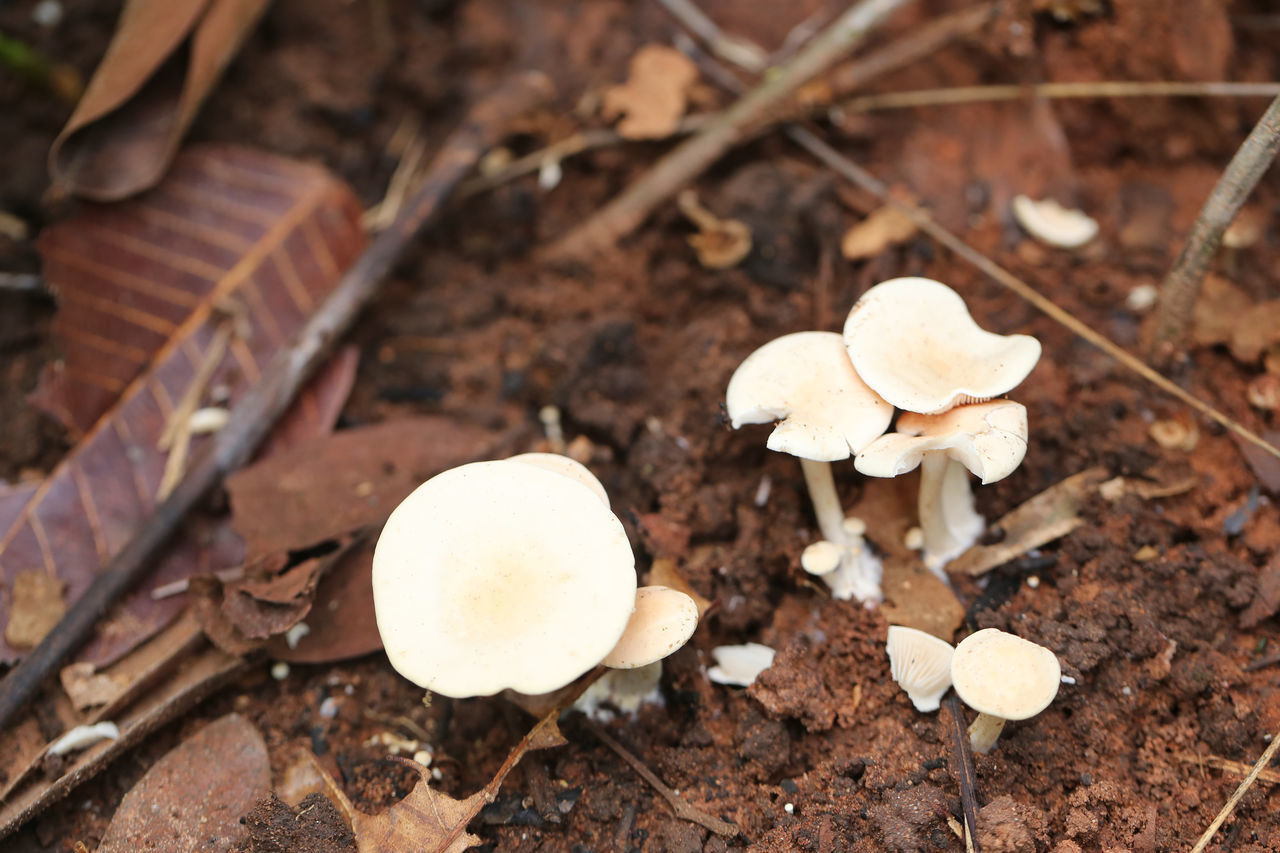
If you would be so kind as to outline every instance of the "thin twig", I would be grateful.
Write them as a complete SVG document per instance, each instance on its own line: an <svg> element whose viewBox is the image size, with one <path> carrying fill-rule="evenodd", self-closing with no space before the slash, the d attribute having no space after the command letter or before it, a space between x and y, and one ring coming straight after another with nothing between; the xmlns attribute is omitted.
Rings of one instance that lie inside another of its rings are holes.
<svg viewBox="0 0 1280 853"><path fill-rule="evenodd" d="M1246 672L1264 668L1273 665L1280 664L1280 654L1273 654L1273 655L1252 661L1243 668Z"/></svg>
<svg viewBox="0 0 1280 853"><path fill-rule="evenodd" d="M977 816L976 786L970 741L959 700L955 692L951 691L944 702L951 720L953 751L955 766L954 773L960 790L962 809L965 821L965 839L967 853L980 853L976 824Z"/></svg>
<svg viewBox="0 0 1280 853"><path fill-rule="evenodd" d="M541 73L521 73L476 106L437 154L431 174L393 225L376 237L290 344L276 356L235 409L225 427L215 437L208 453L199 460L42 641L0 683L0 729L4 728L61 662L78 648L109 608L140 579L189 511L228 473L243 464L289 405L299 388L378 290L384 278L419 233L434 219L446 198L490 146L501 137L514 114L524 111L549 96L550 83Z"/></svg>
<svg viewBox="0 0 1280 853"><path fill-rule="evenodd" d="M670 197L737 143L753 135L791 93L851 50L864 39L869 30L909 0L859 0L816 37L787 65L779 68L755 89L742 97L702 131L680 144L588 221L572 230L552 246L547 253L550 258L569 259L595 254L609 248L640 225L656 207Z"/></svg>
<svg viewBox="0 0 1280 853"><path fill-rule="evenodd" d="M869 95L847 99L835 105L837 109L853 112L865 112L878 110L1016 100L1157 97L1274 97L1280 94L1280 83L1198 82L1159 81L1146 82L1126 81L1102 81L1096 82L1048 83L1031 85L1009 84L939 88Z"/></svg>
<svg viewBox="0 0 1280 853"><path fill-rule="evenodd" d="M689 0L658 0L659 4L686 29L702 40L713 54L725 60L755 73L762 73L769 64L768 54L758 46L748 40L727 34L721 29L699 8Z"/></svg>
<svg viewBox="0 0 1280 853"><path fill-rule="evenodd" d="M1224 822L1232 813L1244 795L1252 786L1262 772L1275 756L1280 746L1280 730L1272 736L1271 742L1253 767L1250 773L1240 784L1192 849L1190 853L1202 853Z"/></svg>
<svg viewBox="0 0 1280 853"><path fill-rule="evenodd" d="M1280 97L1276 97L1238 150L1218 181L1192 227L1185 246L1162 284L1154 329L1147 356L1159 364L1169 364L1181 351L1192 320L1194 308L1205 273L1222 240L1223 234L1280 150Z"/></svg>
<svg viewBox="0 0 1280 853"><path fill-rule="evenodd" d="M731 838L739 833L739 828L734 824L712 816L693 806L684 800L673 790L667 786L642 762L600 727L584 719L585 725L597 738L621 757L639 775L665 799L679 818L695 823L719 835Z"/></svg>

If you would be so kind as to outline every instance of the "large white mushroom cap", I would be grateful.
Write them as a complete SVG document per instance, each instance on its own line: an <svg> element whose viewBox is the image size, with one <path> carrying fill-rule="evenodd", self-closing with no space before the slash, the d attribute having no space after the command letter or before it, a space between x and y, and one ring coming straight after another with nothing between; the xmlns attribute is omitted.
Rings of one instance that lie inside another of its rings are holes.
<svg viewBox="0 0 1280 853"><path fill-rule="evenodd" d="M734 429L744 424L779 422L766 443L770 449L810 460L829 462L844 459L856 453L888 427L894 408L868 387L854 370L840 335L831 332L811 331L784 335L762 346L746 358L732 376L727 389L727 409Z"/></svg>
<svg viewBox="0 0 1280 853"><path fill-rule="evenodd" d="M983 484L995 482L1009 475L1021 464L1027 449L1028 426L1025 407L1013 401L1002 399L988 402L956 407L940 415L903 414L899 419L896 432L882 436L865 448L855 459L856 469L867 476L894 477L909 472L920 465L926 453L942 451L980 478Z"/></svg>
<svg viewBox="0 0 1280 853"><path fill-rule="evenodd" d="M939 281L909 276L885 281L869 289L850 311L842 334L853 366L861 380L891 404L906 411L927 414L943 413L957 404L1000 396L1015 387L1029 374L1039 359L1041 348L1037 339L1024 335L1003 336L982 330L973 320L961 296Z"/></svg>
<svg viewBox="0 0 1280 853"><path fill-rule="evenodd" d="M1022 720L1032 717L1044 710L1056 696L1061 680L1060 662L1052 651L1035 643L997 629L987 628L974 633L957 645L951 661L951 675L954 688L963 702L980 713L1006 720Z"/></svg>
<svg viewBox="0 0 1280 853"><path fill-rule="evenodd" d="M421 485L392 513L376 546L373 569L373 594L378 625L390 662L402 675L422 687L452 697L489 695L507 688L531 695L561 688L599 663L617 645L634 608L636 592L634 557L622 525L588 484L536 465L511 460L473 463L446 471Z"/></svg>
<svg viewBox="0 0 1280 853"><path fill-rule="evenodd" d="M529 452L508 457L508 461L514 461L532 465L563 475L591 489L599 498L607 508L610 504L608 495L602 483L586 466L567 456L559 453Z"/></svg>

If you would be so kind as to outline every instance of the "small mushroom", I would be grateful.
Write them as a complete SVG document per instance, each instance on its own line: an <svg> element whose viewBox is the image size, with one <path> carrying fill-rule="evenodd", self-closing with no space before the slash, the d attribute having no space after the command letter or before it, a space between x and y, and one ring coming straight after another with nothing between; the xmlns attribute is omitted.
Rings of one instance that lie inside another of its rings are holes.
<svg viewBox="0 0 1280 853"><path fill-rule="evenodd" d="M636 603L635 561L624 528L595 490L572 477L531 464L508 460L473 463L445 471L420 486L393 511L375 548L372 583L378 628L391 663L404 677L425 688L451 697L488 696L506 688L528 694L543 694L562 687L600 663L620 641Z"/></svg>
<svg viewBox="0 0 1280 853"><path fill-rule="evenodd" d="M663 586L646 586L637 591L634 610L618 643L602 660L603 665L615 669L633 669L646 666L667 657L685 644L696 629L699 617L697 605L691 597L682 592Z"/></svg>
<svg viewBox="0 0 1280 853"><path fill-rule="evenodd" d="M617 712L633 717L644 704L661 704L664 700L659 686L663 669L661 660L651 664L633 669L610 669L588 687L573 704L573 708L582 712L595 721L607 723L613 719Z"/></svg>
<svg viewBox="0 0 1280 853"><path fill-rule="evenodd" d="M898 419L897 432L884 435L866 447L855 459L856 469L871 477L895 477L921 467L918 513L923 539L925 565L945 580L941 567L972 545L985 529L985 520L976 511L967 471L974 473L985 485L1002 479L1014 471L1025 457L1028 431L1025 407L1007 399L957 407L941 415L923 415L907 412Z"/></svg>
<svg viewBox="0 0 1280 853"><path fill-rule="evenodd" d="M1024 335L999 335L982 330L972 319L961 296L945 285L931 279L913 277L888 280L869 289L850 311L842 334L854 369L863 382L891 404L910 413L939 414L955 406L1000 396L1013 388L1028 375L1040 357L1041 347L1035 338Z"/></svg>
<svg viewBox="0 0 1280 853"><path fill-rule="evenodd" d="M708 678L714 683L731 686L750 686L761 673L772 665L775 655L775 649L759 643L747 643L740 645L730 645L714 647L711 653L717 664L707 671Z"/></svg>
<svg viewBox="0 0 1280 853"><path fill-rule="evenodd" d="M1099 228L1098 222L1081 211L1066 208L1053 199L1035 201L1023 194L1014 198L1012 206L1014 217L1022 228L1033 237L1043 243L1058 248L1077 248L1089 242L1097 235Z"/></svg>
<svg viewBox="0 0 1280 853"><path fill-rule="evenodd" d="M952 685L951 664L954 648L950 643L923 631L903 626L889 626L886 646L891 665L891 676L907 693L918 712L930 712L938 710L942 697Z"/></svg>
<svg viewBox="0 0 1280 853"><path fill-rule="evenodd" d="M778 422L766 443L770 449L798 456L823 538L843 548L853 542L844 529L845 516L836 491L829 462L844 459L858 452L887 428L894 412L891 405L866 386L852 367L840 335L828 332L812 331L785 335L762 346L746 358L732 376L727 389L727 410L734 429L746 424ZM848 552L842 558L840 568L824 577L835 590L837 583L862 601L879 601L880 563L863 547L858 553Z"/></svg>
<svg viewBox="0 0 1280 853"><path fill-rule="evenodd" d="M957 645L951 663L951 679L961 701L980 713L968 729L973 750L985 754L993 748L1007 720L1023 720L1035 716L1046 708L1056 696L1061 680L1061 667L1056 655L1049 649L1011 634L991 628L975 632Z"/></svg>

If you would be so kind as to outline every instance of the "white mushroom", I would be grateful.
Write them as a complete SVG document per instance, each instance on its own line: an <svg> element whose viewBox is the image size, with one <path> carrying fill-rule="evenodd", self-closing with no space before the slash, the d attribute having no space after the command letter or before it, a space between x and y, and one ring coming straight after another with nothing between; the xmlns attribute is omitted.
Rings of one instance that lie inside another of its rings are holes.
<svg viewBox="0 0 1280 853"><path fill-rule="evenodd" d="M1045 709L1056 696L1061 680L1060 662L1052 651L1028 640L994 629L983 629L967 637L956 647L951 664L951 675L954 687L961 700L980 713L968 729L973 750L985 754L993 748L1007 720L1023 720L1036 715Z"/></svg>
<svg viewBox="0 0 1280 853"><path fill-rule="evenodd" d="M951 686L951 662L954 649L950 643L923 631L903 626L889 626L886 647L891 666L891 676L907 693L918 711L929 712L938 710L942 697Z"/></svg>
<svg viewBox="0 0 1280 853"><path fill-rule="evenodd" d="M421 485L391 515L375 549L372 584L378 626L391 664L409 680L432 691L455 697L489 695L508 688L530 695L559 689L598 664L619 643L637 600L634 558L623 527L593 489L568 476L518 461L476 462L446 471Z"/></svg>
<svg viewBox="0 0 1280 853"><path fill-rule="evenodd" d="M600 499L607 509L610 504L608 495L603 485L586 466L568 456L557 453L529 452L509 457L507 461L514 461L533 465L565 476L590 488Z"/></svg>
<svg viewBox="0 0 1280 853"><path fill-rule="evenodd" d="M685 644L696 629L699 617L697 605L691 597L682 592L663 586L646 586L637 590L634 610L618 643L601 661L605 666L616 669L632 669L646 666L667 657Z"/></svg>
<svg viewBox="0 0 1280 853"><path fill-rule="evenodd" d="M1070 249L1082 246L1091 241L1099 231L1098 222L1079 210L1066 208L1052 198L1036 201L1023 194L1014 198L1012 205L1014 217L1021 227L1037 240L1053 247Z"/></svg>
<svg viewBox="0 0 1280 853"><path fill-rule="evenodd" d="M880 437L861 452L854 462L859 471L869 476L894 477L921 467L918 509L923 538L925 564L945 581L942 567L973 544L984 530L985 520L976 511L967 471L973 472L985 485L1002 479L1014 471L1025 457L1028 431L1025 407L1007 399L957 407L941 415L930 416L906 413L900 417L896 432Z"/></svg>
<svg viewBox="0 0 1280 853"><path fill-rule="evenodd" d="M1003 336L984 331L972 319L961 296L942 283L924 278L899 278L880 283L868 290L848 314L843 334L851 362L862 381L891 404L910 413L939 414L957 405L1001 396L1022 381L1037 363L1042 348L1036 339L1025 335Z"/></svg>
<svg viewBox="0 0 1280 853"><path fill-rule="evenodd" d="M844 531L845 516L836 491L830 463L854 455L889 426L893 407L868 387L853 369L839 334L813 331L789 334L769 342L748 356L734 373L727 388L727 408L734 429L748 423L778 423L766 443L770 449L798 456L823 538L843 548L853 543L860 547L843 555L839 569L825 576L833 588L856 590L861 601L879 601L880 562Z"/></svg>
<svg viewBox="0 0 1280 853"><path fill-rule="evenodd" d="M610 669L588 687L573 704L573 708L600 722L608 722L614 718L616 711L633 717L644 704L663 704L660 682L663 669L661 660L651 664L633 669Z"/></svg>
<svg viewBox="0 0 1280 853"><path fill-rule="evenodd" d="M759 643L747 643L740 645L731 645L714 647L711 653L717 664L708 670L708 678L715 683L732 686L750 686L761 673L772 665L775 655L775 649Z"/></svg>

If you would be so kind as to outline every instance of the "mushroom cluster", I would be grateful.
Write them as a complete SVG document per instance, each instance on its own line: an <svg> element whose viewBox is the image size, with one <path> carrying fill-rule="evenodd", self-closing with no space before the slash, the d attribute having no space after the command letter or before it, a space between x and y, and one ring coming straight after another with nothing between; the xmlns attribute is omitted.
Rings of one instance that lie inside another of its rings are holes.
<svg viewBox="0 0 1280 853"><path fill-rule="evenodd" d="M617 669L638 669L666 657L687 642L698 622L697 606L688 595L663 587L637 587L634 556L622 524L610 510L604 487L585 467L566 457L550 454L525 454L505 460L472 463L445 471L418 487L391 514L375 548L372 583L378 628L391 663L400 674L421 687L451 697L486 696L507 689L534 696L558 690L600 664Z"/></svg>
<svg viewBox="0 0 1280 853"><path fill-rule="evenodd" d="M732 425L777 422L766 446L799 457L822 538L807 547L801 559L803 569L824 578L837 598L879 602L881 566L864 541L865 526L858 519L846 518L834 485L830 462L854 457L856 469L869 476L892 477L922 468L919 510L925 564L945 581L942 566L976 541L985 524L974 508L968 471L988 484L1009 475L1021 462L1026 452L1027 425L1025 408L1009 400L994 400L1024 380L1039 358L1041 345L1029 335L995 335L976 326L959 294L939 282L922 278L898 278L873 286L851 310L841 334L817 331L788 334L763 345L744 360L729 382L725 400ZM896 408L902 410L896 432L886 434Z"/></svg>

